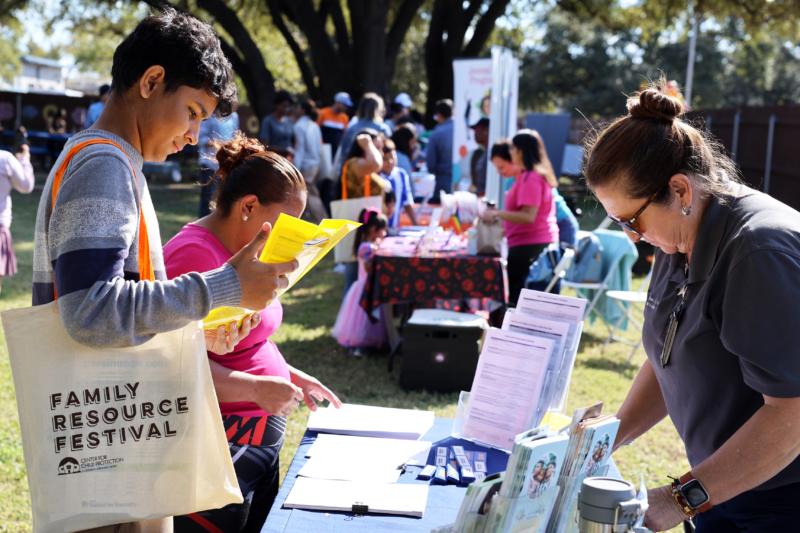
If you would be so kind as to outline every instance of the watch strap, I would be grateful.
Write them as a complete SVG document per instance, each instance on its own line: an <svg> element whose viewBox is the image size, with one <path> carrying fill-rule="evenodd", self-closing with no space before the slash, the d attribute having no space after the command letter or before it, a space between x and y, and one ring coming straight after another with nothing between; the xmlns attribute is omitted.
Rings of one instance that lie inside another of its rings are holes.
<svg viewBox="0 0 800 533"><path fill-rule="evenodd" d="M679 478L679 482L681 486L682 486L693 480L694 480L702 486L702 483L698 480L692 475L691 470ZM698 513L702 513L709 510L713 507L710 501L710 495L708 501L694 510ZM707 490L703 487L707 494L708 494Z"/></svg>

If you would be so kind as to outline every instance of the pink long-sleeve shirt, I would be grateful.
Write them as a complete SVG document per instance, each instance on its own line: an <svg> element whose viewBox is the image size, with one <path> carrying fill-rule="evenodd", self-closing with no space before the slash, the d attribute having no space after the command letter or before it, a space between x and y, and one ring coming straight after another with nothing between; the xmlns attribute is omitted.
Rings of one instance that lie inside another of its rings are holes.
<svg viewBox="0 0 800 533"><path fill-rule="evenodd" d="M282 321L282 308L280 302L276 300L260 313L261 322L249 335L238 344L233 352L223 355L208 352L208 358L231 370L257 375L284 377L290 381L289 369L286 362L275 343L269 338L278 328ZM210 231L190 222L164 246L164 259L168 280L190 272L204 272L217 269L226 263L232 255ZM221 415L233 414L245 417L262 416L268 415L253 402L235 402L233 403L220 403Z"/></svg>

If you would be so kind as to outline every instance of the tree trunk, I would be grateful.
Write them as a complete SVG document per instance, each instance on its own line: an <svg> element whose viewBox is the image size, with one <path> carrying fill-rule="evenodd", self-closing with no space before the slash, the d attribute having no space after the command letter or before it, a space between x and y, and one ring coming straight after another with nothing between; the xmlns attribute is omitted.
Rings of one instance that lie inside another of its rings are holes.
<svg viewBox="0 0 800 533"><path fill-rule="evenodd" d="M349 0L348 5L351 15L352 37L354 56L354 93L360 95L369 92L376 92L384 97L388 97L388 83L385 79L385 54L387 33L386 29L390 0Z"/></svg>
<svg viewBox="0 0 800 533"><path fill-rule="evenodd" d="M313 95L327 104L331 103L335 93L344 89L347 85L347 72L352 71L345 63L341 55L334 45L326 30L325 21L314 8L314 2L310 0L266 0L274 21L282 20L283 16L296 25L304 35L308 45L314 73L320 83L314 83L314 76L305 80L309 94ZM303 51L288 29L283 34L293 51L299 65L308 65ZM326 9L331 6L325 4ZM345 48L350 46L347 42Z"/></svg>
<svg viewBox="0 0 800 533"><path fill-rule="evenodd" d="M478 18L473 27L472 23L486 0L471 0L465 8L463 0L434 0L428 37L425 46L425 64L429 84L425 117L426 127L433 127L435 123L433 116L435 112L435 105L438 100L446 98L453 99L454 83L452 64L453 60L460 57L476 57L483 51L497 20L505 11L510 0L489 0L487 9ZM466 34L471 26L474 32L469 42L465 42Z"/></svg>
<svg viewBox="0 0 800 533"><path fill-rule="evenodd" d="M307 42L308 50L302 50L288 27L279 28L293 51L303 74L309 93L327 105L331 103L336 92L347 91L356 102L365 92L376 92L385 97L389 97L389 87L395 68L396 56L408 30L424 0L405 0L398 5L392 25L388 27L388 19L393 0L347 0L347 6L350 18L349 28L339 0L321 0L315 10L313 0L265 0L275 21L282 21L284 16L299 29ZM334 35L330 36L325 28L329 16L333 23ZM308 75L302 70L308 66ZM306 56L310 56L310 66Z"/></svg>

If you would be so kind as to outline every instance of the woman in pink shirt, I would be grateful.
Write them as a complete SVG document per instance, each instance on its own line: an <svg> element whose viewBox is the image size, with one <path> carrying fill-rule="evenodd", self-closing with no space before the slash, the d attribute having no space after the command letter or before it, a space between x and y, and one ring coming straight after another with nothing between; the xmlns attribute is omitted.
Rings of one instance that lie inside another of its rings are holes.
<svg viewBox="0 0 800 533"><path fill-rule="evenodd" d="M342 404L333 393L314 378L288 365L270 337L282 322L282 306L276 299L265 310L255 314L238 329L232 323L227 335L224 326L206 334L209 362L234 465L245 503L174 518L174 531L260 531L278 490L279 468L278 454L283 443L287 416L303 400L313 412L318 400L328 399L337 408ZM219 182L213 213L186 226L163 247L165 264L170 280L188 272L204 272L219 268L254 238L266 222L273 226L281 212L299 218L305 207L307 195L305 181L297 169L283 157L268 151L257 141L238 133L233 140L215 145L219 169L216 174Z"/></svg>
<svg viewBox="0 0 800 533"><path fill-rule="evenodd" d="M505 199L505 211L489 208L484 215L485 220L490 221L496 218L502 219L505 233L508 243L507 271L509 288L508 302L510 307L515 307L531 265L550 243L558 241L558 229L555 212L555 203L552 190L558 184L548 160L543 159L544 146L538 133L532 130L520 130L512 139L510 149L512 161L516 166L523 169L507 193Z"/></svg>

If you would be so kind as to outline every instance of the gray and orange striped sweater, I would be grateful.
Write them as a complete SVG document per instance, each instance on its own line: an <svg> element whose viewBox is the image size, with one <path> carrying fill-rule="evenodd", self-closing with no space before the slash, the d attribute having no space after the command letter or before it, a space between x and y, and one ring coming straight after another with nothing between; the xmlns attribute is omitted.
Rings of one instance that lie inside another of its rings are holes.
<svg viewBox="0 0 800 533"><path fill-rule="evenodd" d="M126 347L142 344L158 333L179 329L192 321L204 318L212 309L223 306L237 306L241 298L241 287L235 270L229 265L202 274L190 273L170 281L166 279L158 222L142 170L143 156L128 143L116 135L100 130L85 130L72 137L54 166L45 185L36 219L33 274L33 306L53 302L57 291L62 322L73 340L90 347ZM155 281L140 281L138 256L140 207L145 218ZM71 147L91 139L106 139L119 145L97 144L85 147L75 155L66 167L54 206L52 199L54 176Z"/></svg>

